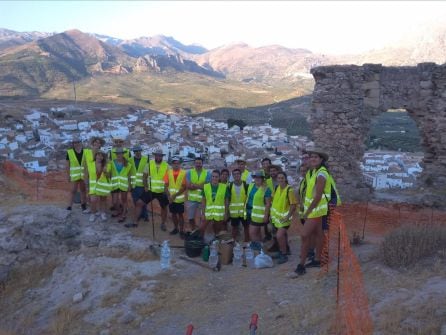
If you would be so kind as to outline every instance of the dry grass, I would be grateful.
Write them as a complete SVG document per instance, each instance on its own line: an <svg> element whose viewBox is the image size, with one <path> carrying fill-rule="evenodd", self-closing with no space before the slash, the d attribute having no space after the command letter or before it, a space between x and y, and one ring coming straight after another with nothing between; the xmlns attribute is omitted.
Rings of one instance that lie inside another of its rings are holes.
<svg viewBox="0 0 446 335"><path fill-rule="evenodd" d="M380 255L385 264L391 267L403 267L411 265L424 257L433 255L444 251L446 244L446 227L437 225L418 225L414 226L405 226L395 230L386 236L380 247Z"/></svg>
<svg viewBox="0 0 446 335"><path fill-rule="evenodd" d="M83 313L73 310L66 306L61 306L56 312L55 318L51 324L49 328L48 335L65 335L69 333L73 333L73 326L78 324L78 322Z"/></svg>
<svg viewBox="0 0 446 335"><path fill-rule="evenodd" d="M114 258L127 258L136 262L141 262L157 260L159 258L153 254L149 249L144 250L140 250L128 251L116 248L110 248L105 250L101 250L101 254L104 256Z"/></svg>

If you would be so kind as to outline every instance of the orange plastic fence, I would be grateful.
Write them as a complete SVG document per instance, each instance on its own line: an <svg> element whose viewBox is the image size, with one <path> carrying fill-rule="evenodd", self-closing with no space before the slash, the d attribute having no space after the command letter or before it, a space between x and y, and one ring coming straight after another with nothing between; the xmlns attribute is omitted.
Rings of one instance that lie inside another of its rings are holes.
<svg viewBox="0 0 446 335"><path fill-rule="evenodd" d="M364 285L361 269L357 258L350 247L350 241L342 215L338 210L333 210L330 216L330 227L324 253L326 263L325 268L332 267L336 268L337 272L336 295L337 307L335 323L332 328L337 334L353 335L365 335L372 334L373 330L373 325L369 309L368 299Z"/></svg>

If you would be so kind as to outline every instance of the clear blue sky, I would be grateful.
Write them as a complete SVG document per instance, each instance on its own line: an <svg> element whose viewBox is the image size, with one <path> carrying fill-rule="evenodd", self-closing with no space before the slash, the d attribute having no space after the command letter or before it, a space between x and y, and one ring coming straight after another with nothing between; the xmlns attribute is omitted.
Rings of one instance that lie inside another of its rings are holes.
<svg viewBox="0 0 446 335"><path fill-rule="evenodd" d="M195 43L211 48L234 42L245 42L253 46L277 44L292 48L304 47L313 51L338 53L363 51L388 44L405 34L409 33L421 23L446 18L446 1L398 1L394 2L382 1L344 1L317 1L313 2L297 1L214 1L127 1L0 1L0 27L20 31L61 32L70 29L76 28L82 31L103 34L125 39L161 34L171 36L184 43Z"/></svg>

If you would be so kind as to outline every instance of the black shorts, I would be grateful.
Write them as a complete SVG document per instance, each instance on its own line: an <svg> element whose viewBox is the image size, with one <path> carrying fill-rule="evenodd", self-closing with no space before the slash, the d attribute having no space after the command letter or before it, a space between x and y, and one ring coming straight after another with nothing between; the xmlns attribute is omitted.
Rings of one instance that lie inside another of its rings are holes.
<svg viewBox="0 0 446 335"><path fill-rule="evenodd" d="M245 219L240 217L236 218L230 218L231 222L231 226L235 227L239 226L240 222L243 226L247 225L247 223Z"/></svg>
<svg viewBox="0 0 446 335"><path fill-rule="evenodd" d="M169 204L169 209L170 213L175 214L183 214L185 210L184 207L184 203L176 203L174 202Z"/></svg>
<svg viewBox="0 0 446 335"><path fill-rule="evenodd" d="M169 203L167 195L164 193L159 193L151 192L150 190L146 192L143 192L139 199L143 201L146 204L150 203L153 199L158 199L160 205L163 209L166 208Z"/></svg>
<svg viewBox="0 0 446 335"><path fill-rule="evenodd" d="M123 191L119 189L115 189L117 190L112 190L111 193L114 194L125 193L129 191Z"/></svg>

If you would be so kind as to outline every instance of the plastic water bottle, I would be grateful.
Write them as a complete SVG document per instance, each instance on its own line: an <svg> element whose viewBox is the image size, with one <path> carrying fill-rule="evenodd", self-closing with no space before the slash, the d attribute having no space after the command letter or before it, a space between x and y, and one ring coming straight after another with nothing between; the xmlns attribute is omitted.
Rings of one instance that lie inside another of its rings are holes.
<svg viewBox="0 0 446 335"><path fill-rule="evenodd" d="M233 265L237 267L241 267L243 262L242 261L243 250L238 242L233 249Z"/></svg>
<svg viewBox="0 0 446 335"><path fill-rule="evenodd" d="M160 260L160 265L162 270L166 270L170 268L171 250L170 251L169 241L165 240L162 244Z"/></svg>
<svg viewBox="0 0 446 335"><path fill-rule="evenodd" d="M217 267L218 261L218 251L217 244L218 246L218 241L215 240L210 247L210 251L208 263L211 268L213 269Z"/></svg>
<svg viewBox="0 0 446 335"><path fill-rule="evenodd" d="M251 247L251 242L246 249L245 252L246 263L249 268L253 268L255 267L254 260L254 252Z"/></svg>

